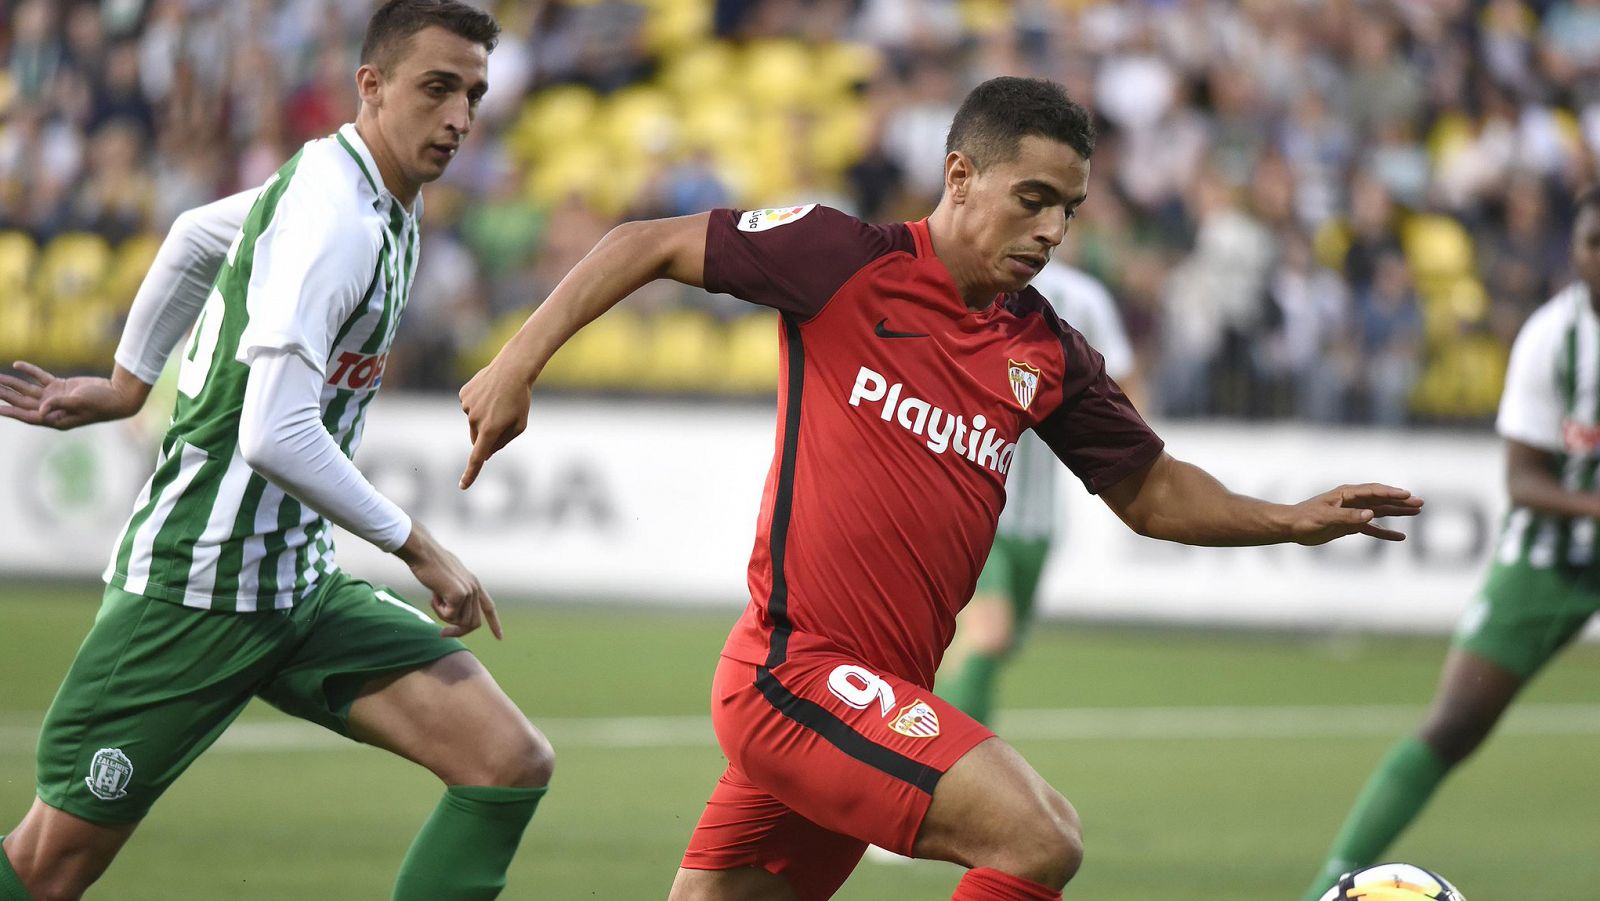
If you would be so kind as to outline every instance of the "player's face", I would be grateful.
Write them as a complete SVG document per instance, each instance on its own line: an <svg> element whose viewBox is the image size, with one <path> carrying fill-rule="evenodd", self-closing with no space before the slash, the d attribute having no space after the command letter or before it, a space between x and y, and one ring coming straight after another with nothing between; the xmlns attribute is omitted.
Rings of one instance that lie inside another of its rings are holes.
<svg viewBox="0 0 1600 901"><path fill-rule="evenodd" d="M433 25L414 34L379 78L376 124L402 177L410 184L422 185L440 177L471 128L479 101L487 90L487 50L480 44Z"/></svg>
<svg viewBox="0 0 1600 901"><path fill-rule="evenodd" d="M1026 136L1020 140L1017 153L1012 160L992 163L985 169L965 172L959 186L953 183L946 187L961 192L961 242L974 256L975 276L998 292L1021 291L1038 273L1064 238L1069 224L1086 196L1091 164L1068 145L1037 136ZM946 169L952 177L959 174L954 164Z"/></svg>
<svg viewBox="0 0 1600 901"><path fill-rule="evenodd" d="M1600 209L1589 203L1580 210L1573 229L1572 248L1573 265L1579 277L1590 290L1592 295L1600 297Z"/></svg>

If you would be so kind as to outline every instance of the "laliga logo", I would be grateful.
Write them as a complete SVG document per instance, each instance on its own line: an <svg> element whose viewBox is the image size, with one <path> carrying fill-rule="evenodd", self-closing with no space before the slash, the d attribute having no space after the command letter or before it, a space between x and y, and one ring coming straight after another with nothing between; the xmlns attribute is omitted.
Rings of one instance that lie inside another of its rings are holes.
<svg viewBox="0 0 1600 901"><path fill-rule="evenodd" d="M970 426L962 416L954 415L917 397L902 397L904 386L900 383L889 385L883 375L863 366L859 370L849 401L850 406L862 406L862 401L884 401L879 417L886 422L893 421L919 437L925 437L925 445L933 452L941 455L953 448L956 454L971 462L1006 475L1017 446L991 427L986 429L987 419L981 414L973 416Z"/></svg>

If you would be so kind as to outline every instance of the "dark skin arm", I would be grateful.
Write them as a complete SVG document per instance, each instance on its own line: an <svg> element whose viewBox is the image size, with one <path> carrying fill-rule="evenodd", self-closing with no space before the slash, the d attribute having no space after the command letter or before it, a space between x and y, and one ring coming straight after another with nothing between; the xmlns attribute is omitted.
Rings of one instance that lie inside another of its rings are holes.
<svg viewBox="0 0 1600 901"><path fill-rule="evenodd" d="M580 329L648 282L663 278L702 288L709 212L682 217L625 223L613 229L572 269L491 362L465 385L459 394L463 411L467 414L473 448L459 487L465 489L472 484L485 461L526 429L532 385L552 355Z"/></svg>
<svg viewBox="0 0 1600 901"><path fill-rule="evenodd" d="M1528 508L1536 512L1564 517L1600 517L1600 494L1565 489L1555 473L1554 454L1510 439L1506 443L1506 459L1505 480L1510 503L1514 506Z"/></svg>
<svg viewBox="0 0 1600 901"><path fill-rule="evenodd" d="M1423 502L1408 491L1379 484L1346 485L1293 505L1271 503L1231 492L1209 473L1163 452L1155 461L1102 492L1101 498L1131 529L1144 536L1192 545L1215 546L1250 546L1289 542L1316 546L1344 536L1358 533L1385 540L1402 541L1405 534L1374 524L1375 517L1417 515Z"/></svg>

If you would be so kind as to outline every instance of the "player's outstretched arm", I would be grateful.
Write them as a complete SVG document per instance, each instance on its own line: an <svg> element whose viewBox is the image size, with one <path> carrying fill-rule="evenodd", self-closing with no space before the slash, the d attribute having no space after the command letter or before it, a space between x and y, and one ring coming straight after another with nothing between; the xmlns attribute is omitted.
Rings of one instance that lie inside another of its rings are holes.
<svg viewBox="0 0 1600 901"><path fill-rule="evenodd" d="M472 451L459 486L464 489L472 484L485 461L526 429L532 385L552 355L577 331L642 286L661 277L698 287L703 286L709 212L683 217L625 223L614 228L567 275L486 368L475 375L460 392L461 406L467 415Z"/></svg>
<svg viewBox="0 0 1600 901"><path fill-rule="evenodd" d="M244 191L181 214L170 229L135 297L115 356L116 364L110 377L60 378L40 367L22 360L13 364L19 375L0 374L0 415L32 425L65 430L96 422L127 418L141 409L174 347L196 320L235 236L240 230L258 192Z"/></svg>
<svg viewBox="0 0 1600 901"><path fill-rule="evenodd" d="M1220 546L1245 546L1292 542L1316 546L1344 536L1358 533L1386 540L1403 541L1405 534L1379 525L1373 520L1388 516L1414 516L1420 511L1424 501L1407 490L1374 483L1341 486L1295 505L1276 504L1231 492L1210 474L1163 452L1150 464L1102 492L1103 500L1124 522L1141 535L1193 545Z"/></svg>

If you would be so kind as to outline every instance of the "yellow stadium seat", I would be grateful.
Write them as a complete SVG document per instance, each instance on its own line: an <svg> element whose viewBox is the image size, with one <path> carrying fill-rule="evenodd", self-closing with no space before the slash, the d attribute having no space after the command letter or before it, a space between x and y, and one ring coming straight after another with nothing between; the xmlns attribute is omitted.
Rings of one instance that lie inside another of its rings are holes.
<svg viewBox="0 0 1600 901"><path fill-rule="evenodd" d="M619 91L602 104L599 131L621 157L624 153L637 156L670 152L678 144L678 118L674 102L665 92L652 86L635 86Z"/></svg>
<svg viewBox="0 0 1600 901"><path fill-rule="evenodd" d="M107 278L105 296L118 311L127 309L150 267L160 246L160 239L153 235L143 234L128 239L119 246Z"/></svg>
<svg viewBox="0 0 1600 901"><path fill-rule="evenodd" d="M1492 415L1496 410L1506 371L1507 352L1500 342L1485 334L1476 334L1461 337L1436 351L1431 357L1413 393L1411 405L1414 412L1436 419L1479 419Z"/></svg>
<svg viewBox="0 0 1600 901"><path fill-rule="evenodd" d="M34 291L47 306L54 307L99 298L110 268L110 247L103 238L88 232L69 232L53 240L40 257L34 277Z"/></svg>
<svg viewBox="0 0 1600 901"><path fill-rule="evenodd" d="M744 394L770 394L776 390L779 377L779 319L776 313L756 312L741 316L727 327L727 342L726 365L718 384L730 392Z"/></svg>
<svg viewBox="0 0 1600 901"><path fill-rule="evenodd" d="M710 314L698 310L680 309L656 315L650 323L650 338L639 387L667 393L703 391L719 387L726 364L726 342L720 326Z"/></svg>
<svg viewBox="0 0 1600 901"><path fill-rule="evenodd" d="M738 81L749 97L768 107L791 107L809 103L816 95L816 68L812 57L805 46L796 41L770 39L751 42L744 50Z"/></svg>
<svg viewBox="0 0 1600 901"><path fill-rule="evenodd" d="M1427 214L1409 217L1401 227L1401 243L1404 254L1420 289L1424 291L1432 291L1472 272L1474 264L1472 239L1463 226L1454 219L1441 215Z"/></svg>
<svg viewBox="0 0 1600 901"><path fill-rule="evenodd" d="M510 145L519 158L525 160L540 159L552 150L587 142L600 102L593 91L580 86L562 85L541 90L526 103L509 139Z"/></svg>
<svg viewBox="0 0 1600 901"><path fill-rule="evenodd" d="M851 98L841 99L831 112L819 118L810 135L810 149L813 165L822 172L833 174L840 173L859 160L865 151L871 136L872 124L870 116L864 105Z"/></svg>
<svg viewBox="0 0 1600 901"><path fill-rule="evenodd" d="M26 290L38 256L38 250L30 235L19 231L0 231L0 303L4 303L6 295L19 294Z"/></svg>
<svg viewBox="0 0 1600 901"><path fill-rule="evenodd" d="M528 198L536 204L551 208L575 193L588 198L594 193L601 182L610 176L613 166L608 153L594 146L575 143L531 167L527 175L526 188Z"/></svg>
<svg viewBox="0 0 1600 901"><path fill-rule="evenodd" d="M697 102L706 95L728 91L733 86L736 75L736 61L733 49L725 42L707 42L697 44L669 58L662 67L658 80L663 87L686 103Z"/></svg>
<svg viewBox="0 0 1600 901"><path fill-rule="evenodd" d="M830 42L813 50L817 82L829 94L850 90L856 85L872 81L877 75L883 64L883 55L874 47L867 44L844 42Z"/></svg>
<svg viewBox="0 0 1600 901"><path fill-rule="evenodd" d="M697 95L685 103L682 126L682 140L686 148L720 151L736 147L742 142L752 115L752 106L743 98L724 90Z"/></svg>
<svg viewBox="0 0 1600 901"><path fill-rule="evenodd" d="M642 349L648 345L649 332L638 313L620 306L610 311L584 328L557 353L541 377L541 382L591 390L637 390L642 384Z"/></svg>
<svg viewBox="0 0 1600 901"><path fill-rule="evenodd" d="M646 48L653 54L660 55L707 41L711 33L713 23L712 4L701 0L649 0L650 12L644 27L644 40Z"/></svg>

